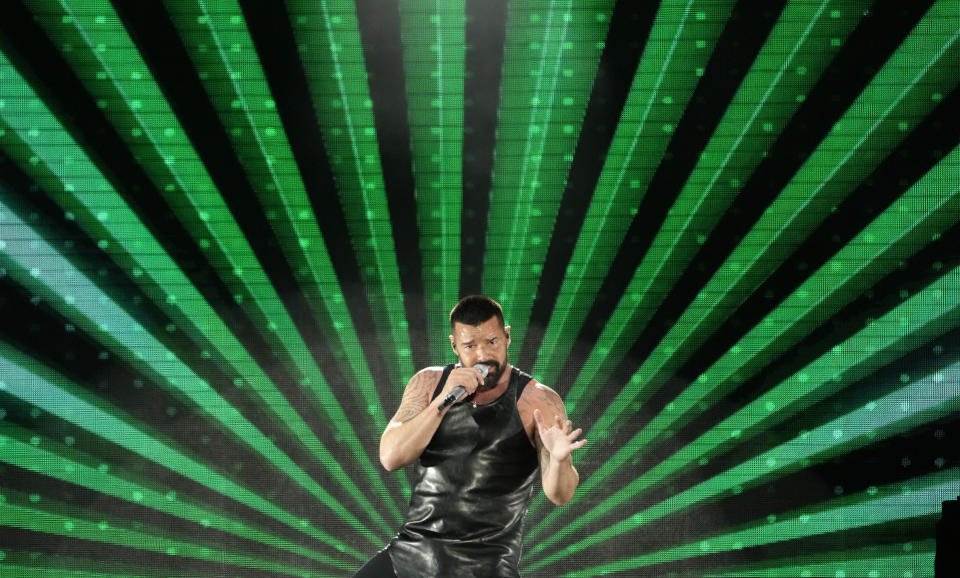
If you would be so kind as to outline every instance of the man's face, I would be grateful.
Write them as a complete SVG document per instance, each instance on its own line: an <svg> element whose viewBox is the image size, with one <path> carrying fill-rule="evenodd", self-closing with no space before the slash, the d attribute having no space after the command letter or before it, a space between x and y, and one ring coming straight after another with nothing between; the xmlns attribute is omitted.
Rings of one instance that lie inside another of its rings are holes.
<svg viewBox="0 0 960 578"><path fill-rule="evenodd" d="M490 369L482 389L489 389L495 387L508 362L508 355L507 350L510 340L509 334L510 330L509 326L502 329L496 315L476 326L456 322L453 328L453 333L450 337L451 344L462 366L471 367L479 363L487 364Z"/></svg>

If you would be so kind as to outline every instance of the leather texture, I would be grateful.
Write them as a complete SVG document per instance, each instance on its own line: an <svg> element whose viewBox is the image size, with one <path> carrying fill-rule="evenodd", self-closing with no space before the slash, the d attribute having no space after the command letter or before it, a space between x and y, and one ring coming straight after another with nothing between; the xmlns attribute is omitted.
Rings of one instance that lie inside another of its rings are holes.
<svg viewBox="0 0 960 578"><path fill-rule="evenodd" d="M415 467L415 478L410 505L403 525L388 549L399 578L518 578L522 545L523 521L529 506L539 469L536 451L526 435L515 403L531 377L513 367L508 387L500 397L485 405L475 406L471 403L457 403L447 413ZM433 396L440 392L453 366L447 366Z"/></svg>

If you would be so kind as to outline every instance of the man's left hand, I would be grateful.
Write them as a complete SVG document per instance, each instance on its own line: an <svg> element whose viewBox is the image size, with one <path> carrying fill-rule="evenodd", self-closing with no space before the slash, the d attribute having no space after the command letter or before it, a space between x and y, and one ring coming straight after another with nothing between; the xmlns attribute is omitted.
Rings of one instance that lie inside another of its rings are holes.
<svg viewBox="0 0 960 578"><path fill-rule="evenodd" d="M576 440L582 433L582 428L573 429L571 420L564 420L556 414L552 424L548 425L539 409L534 409L534 416L537 432L543 447L549 454L552 460L561 461L565 460L571 455L573 451L582 447L588 443L586 439Z"/></svg>

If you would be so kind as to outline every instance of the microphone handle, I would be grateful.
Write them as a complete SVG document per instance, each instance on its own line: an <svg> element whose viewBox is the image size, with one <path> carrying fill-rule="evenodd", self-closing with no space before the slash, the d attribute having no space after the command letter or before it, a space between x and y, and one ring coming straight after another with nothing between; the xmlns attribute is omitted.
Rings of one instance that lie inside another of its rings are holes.
<svg viewBox="0 0 960 578"><path fill-rule="evenodd" d="M458 401L466 395L466 389L462 386L457 386L446 396L438 408L438 412L441 412Z"/></svg>

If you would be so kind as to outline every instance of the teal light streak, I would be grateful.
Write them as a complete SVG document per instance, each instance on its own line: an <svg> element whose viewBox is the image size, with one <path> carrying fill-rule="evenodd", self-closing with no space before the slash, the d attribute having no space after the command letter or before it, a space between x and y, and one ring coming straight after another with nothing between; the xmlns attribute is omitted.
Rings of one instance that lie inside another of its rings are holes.
<svg viewBox="0 0 960 578"><path fill-rule="evenodd" d="M55 199L86 231L124 269L129 269L134 279L148 273L151 278L164 280L157 291L150 285L143 289L153 300L167 305L194 306L196 314L190 322L220 319L145 226L11 66L4 56L0 56L0 99L7 103L0 109L0 127L9 126L0 145L47 189ZM322 464L387 533L391 528L336 461L320 459ZM353 432L343 411L324 381L312 390L330 416L343 418L334 423L345 436ZM291 472L313 495L322 496L327 493L297 465ZM37 262L25 269L42 269L63 258L53 248L37 239L50 263ZM161 344L144 332L128 343L156 351L165 350ZM260 449L260 453L272 460L290 461L268 440ZM30 247L22 247L11 255L16 259L37 260L39 253L31 253ZM116 346L120 355L129 357L128 352L135 349L105 335L104 339ZM56 295L73 295L79 287L60 284ZM177 366L176 372L184 372L188 383L200 380L189 368ZM198 404L206 413L222 405L234 409L217 396L222 403ZM258 430L255 436L242 439L249 444L260 444L266 439ZM12 216L13 226L25 229L22 236L36 235ZM119 327L134 321L117 306L121 320ZM88 280L80 280L76 282L89 285L90 295L99 294L99 289ZM102 313L93 307L85 314L96 320ZM175 391L181 390L180 376L169 382ZM212 416L230 427L229 420L213 411ZM61 280L48 276L43 280L53 287ZM336 502L330 501L343 515L352 516ZM55 270L71 270L72 265L56 265ZM186 388L187 399L195 401L192 389ZM91 334L105 333L96 323ZM161 372L161 383L167 383L170 377ZM165 307L165 311L179 313L177 307ZM198 390L206 393L214 391L206 385ZM311 446L324 453L317 440ZM53 175L42 171L45 167L57 172ZM29 284L34 281L29 277L22 282ZM36 155L25 159L30 150Z"/></svg>
<svg viewBox="0 0 960 578"><path fill-rule="evenodd" d="M259 558L232 551L200 545L194 542L164 535L161 529L136 529L117 527L118 522L108 522L104 520L96 522L55 512L49 512L37 507L20 506L4 500L0 502L0 526L28 529L45 533L129 547L166 554L172 557L185 557L302 577L325 576L330 575L316 573L278 561Z"/></svg>
<svg viewBox="0 0 960 578"><path fill-rule="evenodd" d="M806 281L764 320L750 331L680 395L636 437L641 452L657 437L688 422L740 384L766 363L790 348L863 292L960 220L960 149L955 149Z"/></svg>
<svg viewBox="0 0 960 578"><path fill-rule="evenodd" d="M927 423L956 412L960 407L960 363L929 375L814 429L802 432L796 437L688 489L618 522L533 564L530 569L542 567L614 537L703 502L756 485L904 431L921 423ZM737 439L743 430L734 428L730 422L747 418L757 424L784 419L823 397L823 393L807 386L811 379L805 372L800 373L760 398L625 488L571 525L532 550L531 554L546 547L602 513L610 510L634 495L668 470L692 459L691 454L706 454L698 445L701 440L710 439L716 444L725 435ZM937 287L926 296L928 300L948 300L953 306L942 316L931 315L929 332L943 332L960 322L960 269L936 283ZM901 317L890 319L888 315L884 321L873 323L870 339L864 339L863 354L877 352L882 356L892 357L900 352L882 351L883 341L891 330L895 336ZM898 340L915 343L919 336L909 335ZM847 355L856 356L858 352L848 351ZM788 388L790 397L783 394Z"/></svg>
<svg viewBox="0 0 960 578"><path fill-rule="evenodd" d="M117 468L105 468L89 465L97 459L54 441L37 437L33 432L5 422L0 422L0 461L47 476L58 479L133 503L145 506L160 512L197 523L202 526L217 529L234 535L288 551L339 568L348 568L344 563L300 545L271 534L210 508L193 504L179 496L172 489L135 483L114 474Z"/></svg>
<svg viewBox="0 0 960 578"><path fill-rule="evenodd" d="M805 282L779 306L682 392L620 449L587 481L578 488L577 501L581 500L605 479L625 466L634 463L656 443L666 438L748 379L768 361L786 351L869 287L960 219L960 149L956 149L944 159ZM928 304L921 299L897 309L897 315L915 319ZM538 530L548 525L557 515L552 513L529 534L534 538ZM842 355L847 347L838 344L836 351ZM829 362L836 369L837 360L832 355ZM902 327L893 335L902 336ZM851 363L848 356L840 364ZM790 396L785 390L780 396ZM742 426L733 428L742 431Z"/></svg>
<svg viewBox="0 0 960 578"><path fill-rule="evenodd" d="M413 167L417 205L427 322L431 357L435 364L452 357L448 339L448 313L459 297L461 217L463 192L462 173L463 169L462 144L464 105L465 10L464 0L401 0L400 11Z"/></svg>
<svg viewBox="0 0 960 578"><path fill-rule="evenodd" d="M645 490L688 469L701 459L716 455L731 444L741 443L876 370L903 353L906 348L915 347L960 323L960 267L948 274L836 347L828 354L812 362L619 490L552 536L539 542L529 553L535 554L586 524L619 508ZM646 448L650 436L646 428L637 434L578 489L581 498L591 492L609 476L629 463ZM940 386L946 380L944 372L937 372L907 388L907 393L887 395L884 408L897 408L898 394L909 400L909 395L916 395L929 402L949 399L951 391ZM879 399L860 411L864 421L888 419L897 414L877 411ZM548 517L530 533L532 539L549 524L552 518ZM949 375L958 370L955 365L945 373ZM875 412L883 417L869 417ZM883 423L878 421L874 423L879 428ZM874 441L866 437L864 443ZM693 500L702 499L691 494Z"/></svg>
<svg viewBox="0 0 960 578"><path fill-rule="evenodd" d="M147 427L128 416L120 409L88 393L62 376L0 341L0 369L4 377L0 382L0 390L49 413L223 495L275 519L295 529L330 545L339 551L359 559L364 557L356 549L312 525L309 520L296 517L228 478L151 435Z"/></svg>
<svg viewBox="0 0 960 578"><path fill-rule="evenodd" d="M643 53L614 138L565 276L539 354L533 374L546 383L555 383L589 310L583 303L593 302L662 157L698 83L698 72L704 69L733 6L733 2L710 3L711 16L695 8L697 0L662 2ZM567 398L568 410L577 401Z"/></svg>
<svg viewBox="0 0 960 578"><path fill-rule="evenodd" d="M845 10L837 17L823 18L828 2L790 2L785 9L734 98L712 138L634 276L633 281L564 402L571 416L591 402L600 388L588 386L592 380L607 378L699 247L691 237L713 227L737 191L716 184L722 173L725 182L745 182L800 105L792 95L811 89L830 60L821 58L820 38L846 38L860 17L857 11ZM570 282L569 304L592 301L632 217L625 217L619 237L610 231L616 221L609 221L605 229L598 229L593 238L597 243L609 243L604 250L593 251L593 245L585 246L586 223L577 248L588 252L582 260L601 275L580 295L571 291L580 289L585 276L568 276L564 283ZM561 367L587 312L586 308L565 308L562 288L557 311L548 330L539 364L544 368L550 351L555 353L553 365ZM678 8L662 14L664 22L656 22L627 106L642 93L641 74L650 75L662 57L652 50L683 33L669 18ZM637 188L646 188L670 139L665 137L650 153L645 152L633 161L631 176L637 174ZM561 326L570 329L569 339L562 344L550 343L551 327L558 332ZM809 62L807 74L783 76L798 61ZM602 183L612 178L609 160L596 195L608 194ZM722 18L706 19L706 24L716 21L718 26L705 34L719 36L726 14ZM678 86L661 92L670 95L683 88L680 78L671 83ZM540 496L530 509L534 512L546 503ZM755 123L760 118L770 118L769 126ZM683 98L687 99L696 86L689 86ZM665 263L683 254L683 262ZM684 33L698 37L705 35L696 31ZM582 484L575 501L585 494ZM657 119L666 114L670 107L657 114ZM618 131L628 126L624 118ZM682 60L693 60L695 53ZM649 102L659 95L653 92ZM595 199L591 211L599 204ZM678 115L686 108L680 105ZM620 186L619 173L615 183Z"/></svg>
<svg viewBox="0 0 960 578"><path fill-rule="evenodd" d="M786 350L799 339L825 320L927 243L960 219L960 155L960 150L955 150L943 160L836 255L816 272L776 309L682 392L579 487L575 501L581 500L606 478L646 453L652 444L665 438L747 379L767 360ZM556 517L558 513L552 513L529 533L533 538ZM922 300L912 306L913 312L924 305ZM913 317L908 308L902 315Z"/></svg>
<svg viewBox="0 0 960 578"><path fill-rule="evenodd" d="M947 72L958 55L959 26L950 29L941 23L952 16L941 2L934 6L843 117L701 292L591 429L588 439L603 440L619 427L622 415L646 400L685 359L716 330L727 317L829 213L831 207L844 199L883 159L906 136L902 126L915 126L937 103L928 96L933 92L947 92L957 85L958 77ZM603 351L599 341L595 352ZM952 15L959 25L960 15Z"/></svg>
<svg viewBox="0 0 960 578"><path fill-rule="evenodd" d="M44 298L49 304L111 351L191 405L196 407L241 443L248 446L267 461L309 492L341 519L372 540L376 539L350 512L211 387L110 298L13 213L0 204L0 215L3 225L0 252L0 261L10 276L33 293ZM339 478L350 480L343 468L331 457L326 466Z"/></svg>
<svg viewBox="0 0 960 578"><path fill-rule="evenodd" d="M522 341L570 167L607 32L613 3L604 1L585 4L559 0L552 0L541 9L510 2L509 8L501 102L488 223L483 290L502 304L506 319L512 326L511 338L516 348Z"/></svg>
<svg viewBox="0 0 960 578"><path fill-rule="evenodd" d="M300 281L310 283L311 304L325 317L336 320L337 326L324 326L325 334L337 356L346 356L349 363L347 373L358 387L344 388L369 401L367 410L372 420L371 429L379 433L386 424L386 419L339 285L334 282L336 278L326 245L320 232L278 113L239 7L231 0L216 2L212 11L203 0L192 6L183 2L168 2L168 9L184 40L209 96L234 144L234 148L253 184L277 237L283 241L281 248L295 267L299 265ZM278 335L298 333L285 313L276 316L286 325L275 330ZM294 359L309 358L307 345L295 342L291 355ZM251 135L257 146L249 147ZM208 50L208 40L217 50ZM274 295L277 304L282 302Z"/></svg>
<svg viewBox="0 0 960 578"><path fill-rule="evenodd" d="M399 392L414 371L394 243L368 84L355 7L345 0L322 0L318 3L289 0L287 6L294 34L301 47L301 60L313 98L313 103L321 129L354 249L364 282L380 343L392 381Z"/></svg>
<svg viewBox="0 0 960 578"><path fill-rule="evenodd" d="M695 542L575 572L568 573L563 576L594 576L714 553L740 550L746 547L762 545L868 527L886 522L937 515L944 500L954 499L960 491L960 470L953 469L879 488L872 488L854 495L818 504L807 510L800 510L778 515L773 514L742 529Z"/></svg>
<svg viewBox="0 0 960 578"><path fill-rule="evenodd" d="M234 149L252 182L287 259L299 272L311 305L320 319L331 320L323 326L326 341L336 357L345 357L348 363L341 365L349 384L337 389L341 395L351 395L366 408L367 418L359 421L367 439L377 437L387 425L385 413L339 285L291 150L240 9L233 0L219 0L211 10L203 1L193 6L180 2L168 2L168 7L197 69L203 71L202 82L234 144ZM264 301L273 311L265 320L271 337L287 352L305 383L320 389L317 399L336 435L349 444L360 468L395 522L402 518L387 490L379 471L367 457L365 448L350 425L350 418L338 403L327 408L318 399L329 400L334 392L315 363L309 346L301 338L299 332L259 267L256 271L269 291ZM248 135L253 135L257 146L251 148ZM217 50L204 49L210 42ZM406 479L397 477L404 488Z"/></svg>
<svg viewBox="0 0 960 578"><path fill-rule="evenodd" d="M46 2L31 3L39 22L58 40L63 56L68 59L91 94L103 103L104 112L130 148L137 155L156 186L197 243L210 254L209 261L235 294L237 300L259 327L261 334L277 351L286 350L297 367L293 370L304 383L324 383L308 350L249 245L190 142L112 7L107 3L78 3L61 0L62 11ZM278 418L275 422L291 429L304 446L314 452L321 463L329 461L329 455L298 412L279 394L259 366L254 363L238 343L225 344L222 335L232 335L222 330L215 337L192 329L198 321L181 316L176 320L199 346L235 350L225 355L230 372L270 391L263 400ZM362 361L358 343L336 282L326 288L331 301L338 301L346 335L353 334L353 361ZM388 496L382 480L369 460L358 460L381 499ZM290 151L264 151L284 174L298 174L289 165ZM363 456L362 447L351 430L336 425L336 434L353 443L355 455ZM366 392L366 398L376 400L371 379L364 363L365 378L356 381L361 387L347 389ZM386 425L381 402L366 404L375 409L372 429L378 433ZM326 259L329 278L335 277L318 233L319 243L311 250L315 260ZM344 414L331 406L323 409L332 424L347 424ZM220 321L210 310L205 313L215 326ZM389 508L396 519L400 516L391 500ZM253 66L244 68L244 75L253 76ZM275 114L269 121L281 124Z"/></svg>

